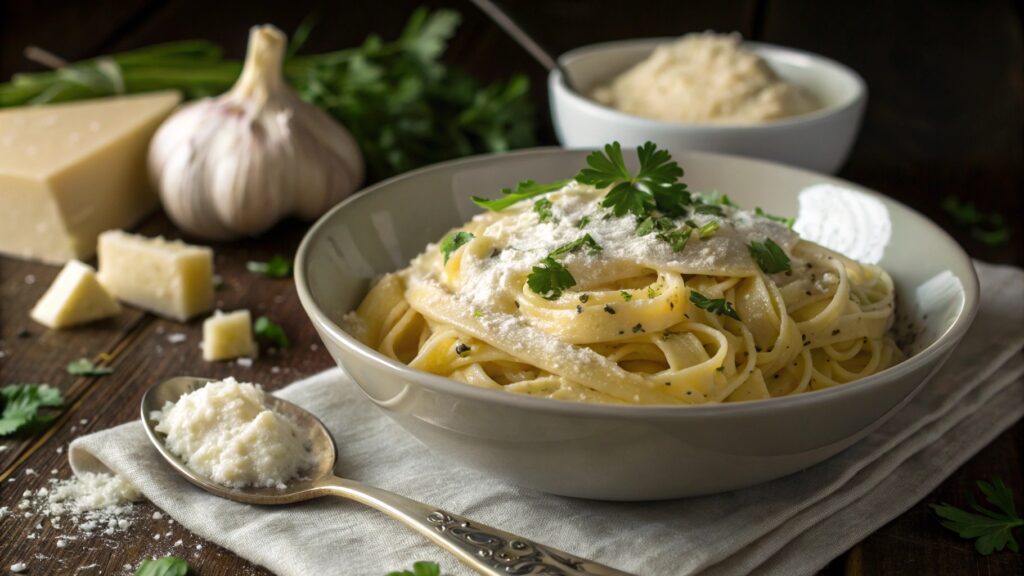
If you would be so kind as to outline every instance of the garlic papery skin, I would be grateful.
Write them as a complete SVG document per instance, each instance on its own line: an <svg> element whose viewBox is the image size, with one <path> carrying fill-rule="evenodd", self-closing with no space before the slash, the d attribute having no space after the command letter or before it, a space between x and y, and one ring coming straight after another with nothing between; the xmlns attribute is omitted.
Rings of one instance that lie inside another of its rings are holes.
<svg viewBox="0 0 1024 576"><path fill-rule="evenodd" d="M171 116L157 131L149 147L148 167L166 213L179 228L194 236L211 239L227 239L258 235L289 215L312 221L359 187L364 174L364 163L360 150L348 131L321 109L302 100L284 81L282 69L287 37L270 24L251 28L245 64L238 80L231 90L216 98L207 98L188 104Z"/></svg>

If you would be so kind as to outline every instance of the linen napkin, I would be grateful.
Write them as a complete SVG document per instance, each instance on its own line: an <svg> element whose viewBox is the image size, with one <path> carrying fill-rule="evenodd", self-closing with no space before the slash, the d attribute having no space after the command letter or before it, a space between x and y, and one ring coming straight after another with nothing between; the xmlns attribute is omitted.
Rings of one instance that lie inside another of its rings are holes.
<svg viewBox="0 0 1024 576"><path fill-rule="evenodd" d="M523 489L440 460L373 406L340 369L330 370L280 390L277 394L316 413L333 432L339 448L337 473L466 515L478 521L636 574L810 574L917 502L969 458L1024 414L1024 270L977 263L982 289L981 308L973 326L941 372L887 423L852 447L814 468L758 486L723 494L667 502L609 503L558 497ZM470 574L468 569L403 525L361 505L337 499L324 499L288 507L263 508L234 503L205 494L176 475L149 445L140 422L134 422L77 439L68 454L75 472L111 470L129 479L150 500L191 531L281 575L338 574L381 575L421 560L436 560L446 575Z"/></svg>

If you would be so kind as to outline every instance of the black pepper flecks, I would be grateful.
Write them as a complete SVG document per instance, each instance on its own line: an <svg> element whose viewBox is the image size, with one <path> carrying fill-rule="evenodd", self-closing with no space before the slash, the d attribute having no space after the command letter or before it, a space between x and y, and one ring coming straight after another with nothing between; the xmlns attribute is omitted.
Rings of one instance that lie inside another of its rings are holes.
<svg viewBox="0 0 1024 576"><path fill-rule="evenodd" d="M579 296L579 301L582 303L586 303L588 302L590 297L589 294L584 293Z"/></svg>
<svg viewBox="0 0 1024 576"><path fill-rule="evenodd" d="M643 325L641 323L637 323L636 325L632 327L632 332L635 333L645 332Z"/></svg>
<svg viewBox="0 0 1024 576"><path fill-rule="evenodd" d="M577 314L582 314L583 310L582 306L578 305L577 304L576 309Z"/></svg>
<svg viewBox="0 0 1024 576"><path fill-rule="evenodd" d="M614 315L616 313L615 309L611 306L606 304L603 309L606 313Z"/></svg>
<svg viewBox="0 0 1024 576"><path fill-rule="evenodd" d="M454 350L457 355L461 357L466 355L471 349L467 344L461 342L456 345Z"/></svg>

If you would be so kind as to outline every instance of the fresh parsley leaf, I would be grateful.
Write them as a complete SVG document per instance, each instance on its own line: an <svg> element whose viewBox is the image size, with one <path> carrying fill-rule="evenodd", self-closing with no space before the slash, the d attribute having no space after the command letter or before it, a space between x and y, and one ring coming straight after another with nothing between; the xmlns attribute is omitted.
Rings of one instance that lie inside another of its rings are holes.
<svg viewBox="0 0 1024 576"><path fill-rule="evenodd" d="M694 212L702 214L709 214L721 217L724 217L724 211L719 205L707 204L696 204L693 206Z"/></svg>
<svg viewBox="0 0 1024 576"><path fill-rule="evenodd" d="M741 319L731 303L724 298L714 299L710 299L695 290L691 290L690 295L690 301L699 308L704 309L716 314L730 317L737 320Z"/></svg>
<svg viewBox="0 0 1024 576"><path fill-rule="evenodd" d="M92 361L87 358L81 358L71 362L67 366L67 371L70 375L96 377L112 374L113 369L109 367L104 367L96 366Z"/></svg>
<svg viewBox="0 0 1024 576"><path fill-rule="evenodd" d="M413 564L413 571L406 570L389 572L386 576L441 576L440 567L437 563L426 561L418 561Z"/></svg>
<svg viewBox="0 0 1024 576"><path fill-rule="evenodd" d="M279 255L276 255L268 261L264 262L254 261L249 261L246 266L248 271L254 273L274 278L285 278L291 276L292 272L292 265L291 261Z"/></svg>
<svg viewBox="0 0 1024 576"><path fill-rule="evenodd" d="M995 478L991 483L979 480L976 484L986 499L996 510L979 505L971 495L970 502L973 512L966 511L946 503L930 505L936 514L943 519L942 525L965 539L975 539L975 549L984 556L1008 548L1014 552L1019 552L1019 546L1012 532L1016 528L1024 525L1024 519L1016 513L1012 492L1001 479Z"/></svg>
<svg viewBox="0 0 1024 576"><path fill-rule="evenodd" d="M583 216L577 224L577 228L579 229L583 229L589 224L590 220L590 216Z"/></svg>
<svg viewBox="0 0 1024 576"><path fill-rule="evenodd" d="M697 229L698 235L701 240L706 240L712 237L720 227L720 222L716 220L713 220L701 226Z"/></svg>
<svg viewBox="0 0 1024 576"><path fill-rule="evenodd" d="M551 258L576 252L582 249L588 254L592 255L601 252L603 249L588 233L573 241L558 247L547 256Z"/></svg>
<svg viewBox="0 0 1024 576"><path fill-rule="evenodd" d="M658 217L648 216L639 222L636 229L637 236L644 236L655 231L662 232L666 232L673 229L675 225L673 221L666 217Z"/></svg>
<svg viewBox="0 0 1024 576"><path fill-rule="evenodd" d="M788 228L792 229L795 223L795 218L778 216L764 212L761 207L755 207L755 215L761 217L784 224Z"/></svg>
<svg viewBox="0 0 1024 576"><path fill-rule="evenodd" d="M683 175L683 170L671 157L668 151L659 149L654 143L648 142L637 148L640 169L636 175L631 175L625 165L620 143L614 142L605 146L603 151L593 151L586 159L587 166L575 176L578 182L601 188L612 187L602 202L602 206L611 209L617 217L630 213L643 218L656 208L668 216L681 216L692 201L684 183L677 182Z"/></svg>
<svg viewBox="0 0 1024 576"><path fill-rule="evenodd" d="M684 250L695 228L687 224L680 228L666 232L660 235L661 238L670 244L674 252L680 252Z"/></svg>
<svg viewBox="0 0 1024 576"><path fill-rule="evenodd" d="M461 231L457 231L449 234L444 237L439 244L439 248L444 255L444 263L447 263L452 253L460 247L467 243L475 237L472 233Z"/></svg>
<svg viewBox="0 0 1024 576"><path fill-rule="evenodd" d="M704 204L715 205L722 205L736 208L740 207L732 201L728 195L717 191L712 191L710 192L702 193L697 196L697 200Z"/></svg>
<svg viewBox="0 0 1024 576"><path fill-rule="evenodd" d="M558 190L565 186L570 181L562 180L547 184L539 184L532 180L525 180L517 184L515 190L508 188L504 188L500 191L504 196L498 199L487 199L475 196L472 197L472 201L483 208L498 212L503 210L514 204L526 199Z"/></svg>
<svg viewBox="0 0 1024 576"><path fill-rule="evenodd" d="M45 384L14 384L0 388L0 400L2 400L3 410L0 414L0 436L5 436L26 428L41 424L51 420L51 416L39 414L39 409L46 407L58 407L62 405L63 401L60 390Z"/></svg>
<svg viewBox="0 0 1024 576"><path fill-rule="evenodd" d="M624 301L627 302L631 301L633 297L633 295L629 292L625 290L621 290L620 293Z"/></svg>
<svg viewBox="0 0 1024 576"><path fill-rule="evenodd" d="M554 219L551 209L552 203L547 198L543 198L536 201L533 206L533 211L538 214L538 221L541 223L550 222Z"/></svg>
<svg viewBox="0 0 1024 576"><path fill-rule="evenodd" d="M187 562L180 558L172 556L169 556L158 559L147 559L142 562L135 572L135 576L186 576L189 569Z"/></svg>
<svg viewBox="0 0 1024 576"><path fill-rule="evenodd" d="M972 202L962 201L955 196L951 195L943 199L942 207L954 220L958 226L969 230L973 238L987 245L996 246L1006 243L1010 237L1010 230L1001 214L994 212L981 212Z"/></svg>
<svg viewBox="0 0 1024 576"><path fill-rule="evenodd" d="M559 299L564 290L576 285L575 279L565 267L551 256L547 256L540 264L533 267L527 278L528 287L535 293L549 300Z"/></svg>
<svg viewBox="0 0 1024 576"><path fill-rule="evenodd" d="M789 271L791 268L790 260L781 247L768 237L762 242L752 241L748 246L751 255L760 268L767 274Z"/></svg>
<svg viewBox="0 0 1024 576"><path fill-rule="evenodd" d="M256 320L254 327L254 333L259 337L267 340L274 344L277 348L282 349L290 347L290 341L286 334L281 326L275 323L265 316L262 316Z"/></svg>

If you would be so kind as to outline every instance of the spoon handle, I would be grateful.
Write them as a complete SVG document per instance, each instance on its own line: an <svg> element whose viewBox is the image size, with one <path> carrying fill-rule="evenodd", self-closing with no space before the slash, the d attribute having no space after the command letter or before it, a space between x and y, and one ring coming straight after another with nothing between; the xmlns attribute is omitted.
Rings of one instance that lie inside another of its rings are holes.
<svg viewBox="0 0 1024 576"><path fill-rule="evenodd" d="M381 511L413 528L482 574L507 576L511 574L543 574L551 576L631 576L630 574L532 541L516 535L481 524L461 516L387 491L340 478L332 478L321 483L318 487L331 494L357 501Z"/></svg>

